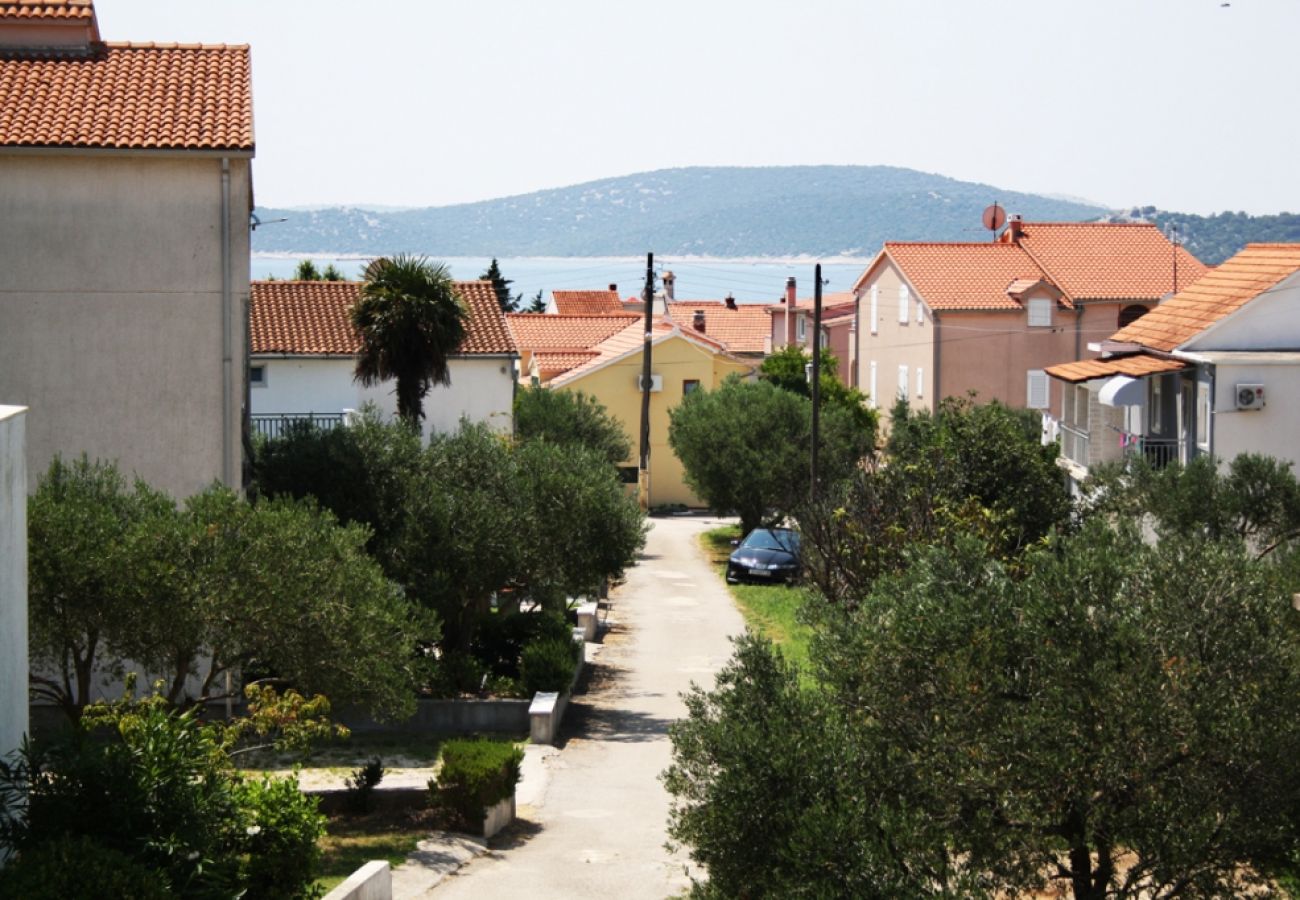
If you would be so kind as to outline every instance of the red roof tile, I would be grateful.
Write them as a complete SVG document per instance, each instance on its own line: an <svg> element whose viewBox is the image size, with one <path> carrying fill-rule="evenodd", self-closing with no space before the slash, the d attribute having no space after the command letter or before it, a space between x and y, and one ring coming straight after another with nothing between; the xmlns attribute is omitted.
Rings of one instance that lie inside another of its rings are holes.
<svg viewBox="0 0 1300 900"><path fill-rule="evenodd" d="M719 343L727 350L733 353L764 353L771 330L770 314L765 306L758 304L737 304L736 309L728 309L724 301L674 301L667 304L669 317L681 327L684 332L699 335L694 329L694 313L698 310L704 312L705 326L703 336Z"/></svg>
<svg viewBox="0 0 1300 900"><path fill-rule="evenodd" d="M1026 222L1021 225L1020 245L1069 297L1075 300L1110 299L1156 299L1174 292L1174 259L1177 254L1178 289L1188 285L1207 272L1207 267L1184 249L1175 247L1155 225L1147 223L1044 223ZM1010 241L1011 229L1000 238L1004 243Z"/></svg>
<svg viewBox="0 0 1300 900"><path fill-rule="evenodd" d="M588 315L621 314L626 311L617 291L599 290L595 291L552 291L557 313L563 315Z"/></svg>
<svg viewBox="0 0 1300 900"><path fill-rule="evenodd" d="M1013 244L985 243L886 242L884 251L932 310L1018 310L1024 307L1008 293L1008 286L1024 279L1036 281L1046 277L1026 252Z"/></svg>
<svg viewBox="0 0 1300 900"><path fill-rule="evenodd" d="M0 0L0 19L93 19L95 14L91 0Z"/></svg>
<svg viewBox="0 0 1300 900"><path fill-rule="evenodd" d="M579 366L599 356L598 352L594 350L585 351L559 351L555 352L545 351L535 353L532 358L540 373L551 375L562 373Z"/></svg>
<svg viewBox="0 0 1300 900"><path fill-rule="evenodd" d="M359 295L360 282L281 281L253 281L251 287L250 337L252 354L323 355L356 355L360 346L359 338L351 326L349 312ZM466 338L456 352L462 355L515 353L515 347L491 283L487 281L455 282L456 291L468 308L469 316Z"/></svg>
<svg viewBox="0 0 1300 900"><path fill-rule="evenodd" d="M634 315L570 316L532 313L516 313L506 315L505 319L518 347L526 351L553 350L587 350L639 319Z"/></svg>
<svg viewBox="0 0 1300 900"><path fill-rule="evenodd" d="M1049 367L1044 370L1051 377L1073 383L1077 383L1097 378L1118 375L1133 377L1140 377L1157 373L1177 371L1188 367L1189 363L1179 360L1164 359L1145 355L1135 355L1106 359L1091 359Z"/></svg>
<svg viewBox="0 0 1300 900"><path fill-rule="evenodd" d="M1156 350L1168 352L1186 343L1206 329L1237 310L1300 269L1300 244L1261 244L1251 244L1183 290L1113 335L1110 341L1136 344Z"/></svg>
<svg viewBox="0 0 1300 900"><path fill-rule="evenodd" d="M246 151L254 150L253 111L249 52L247 46L152 44L94 44L89 55L71 55L54 51L29 52L11 50L0 52L0 146L113 148L118 149L202 149Z"/></svg>

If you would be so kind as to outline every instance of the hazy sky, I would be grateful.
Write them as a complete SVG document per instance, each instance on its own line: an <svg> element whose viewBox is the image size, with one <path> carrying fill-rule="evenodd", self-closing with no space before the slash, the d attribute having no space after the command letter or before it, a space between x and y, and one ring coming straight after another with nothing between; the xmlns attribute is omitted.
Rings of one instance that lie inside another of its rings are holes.
<svg viewBox="0 0 1300 900"><path fill-rule="evenodd" d="M1117 207L1149 204L1182 211L1300 212L1299 0L1048 0L664 0L637 3L615 0L95 0L104 39L250 43L253 53L257 154L254 183L260 206L333 204L436 205L490 198L654 169L698 165L892 164L1023 191L1076 195Z"/></svg>

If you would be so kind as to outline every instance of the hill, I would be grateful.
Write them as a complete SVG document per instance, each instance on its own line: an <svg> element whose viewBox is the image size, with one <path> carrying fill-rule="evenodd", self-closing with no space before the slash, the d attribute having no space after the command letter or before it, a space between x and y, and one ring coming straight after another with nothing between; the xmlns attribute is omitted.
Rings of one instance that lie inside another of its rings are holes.
<svg viewBox="0 0 1300 900"><path fill-rule="evenodd" d="M754 256L861 256L873 254L884 240L984 240L989 234L980 227L981 210L994 201L1030 220L1094 220L1109 211L1084 203L1014 192L903 168L876 166L802 166L761 168L705 167L662 170L476 203L398 211L333 208L309 210L257 209L262 220L286 217L290 220L254 231L253 251L333 254L415 252L441 256L626 256L653 250L661 255Z"/></svg>
<svg viewBox="0 0 1300 900"><path fill-rule="evenodd" d="M1251 242L1300 242L1300 215L1285 212L1275 215L1252 216L1242 212L1222 212L1209 216L1163 211L1151 206L1134 208L1114 218L1121 220L1143 220L1156 223L1168 235L1176 234L1185 247L1202 261L1210 265L1217 265Z"/></svg>

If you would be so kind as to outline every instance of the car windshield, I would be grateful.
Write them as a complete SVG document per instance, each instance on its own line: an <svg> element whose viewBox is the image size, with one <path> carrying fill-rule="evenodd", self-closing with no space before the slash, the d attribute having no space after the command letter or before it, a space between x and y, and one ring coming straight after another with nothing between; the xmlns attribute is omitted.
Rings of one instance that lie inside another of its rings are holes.
<svg viewBox="0 0 1300 900"><path fill-rule="evenodd" d="M799 537L797 533L786 530L755 529L744 540L740 546L749 549L774 550L781 550L792 553L797 553L799 546Z"/></svg>

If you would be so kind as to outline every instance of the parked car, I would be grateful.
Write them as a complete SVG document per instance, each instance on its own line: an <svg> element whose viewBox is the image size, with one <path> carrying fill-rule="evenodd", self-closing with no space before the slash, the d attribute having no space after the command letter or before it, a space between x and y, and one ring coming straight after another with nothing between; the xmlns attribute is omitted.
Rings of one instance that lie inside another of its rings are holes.
<svg viewBox="0 0 1300 900"><path fill-rule="evenodd" d="M800 536L796 531L786 528L758 528L751 531L743 540L733 543L736 548L729 557L726 578L729 583L744 581L765 582L791 581L797 578L800 572Z"/></svg>

